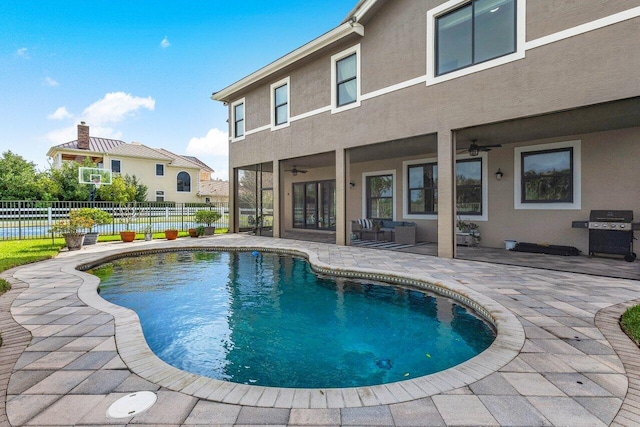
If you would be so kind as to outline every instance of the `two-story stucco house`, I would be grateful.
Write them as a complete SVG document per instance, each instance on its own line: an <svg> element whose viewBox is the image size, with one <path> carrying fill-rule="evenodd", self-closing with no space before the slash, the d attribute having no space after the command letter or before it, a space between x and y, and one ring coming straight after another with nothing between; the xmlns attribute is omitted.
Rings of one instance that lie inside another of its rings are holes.
<svg viewBox="0 0 640 427"><path fill-rule="evenodd" d="M167 150L151 148L140 143L127 143L123 141L90 136L89 127L83 122L77 126L79 139L51 147L46 155L52 159L53 167L60 167L64 161L81 161L88 156L98 167L110 169L113 174L134 175L148 188L147 197L148 201L187 202L200 202L205 200L200 193L201 186L206 185L206 181L210 181L213 170L197 158L178 155Z"/></svg>
<svg viewBox="0 0 640 427"><path fill-rule="evenodd" d="M288 230L335 230L337 244L349 244L351 220L359 218L390 219L416 222L418 241L437 242L439 256L455 257L457 219L478 223L484 247L504 247L504 239L572 246L588 252L588 232L572 227L572 221L588 220L591 210L629 210L640 216L640 0L361 0L336 28L212 95L229 107L232 232L243 228L247 181L256 182L256 211L264 210L260 203L266 201L273 209L273 236L280 237Z"/></svg>

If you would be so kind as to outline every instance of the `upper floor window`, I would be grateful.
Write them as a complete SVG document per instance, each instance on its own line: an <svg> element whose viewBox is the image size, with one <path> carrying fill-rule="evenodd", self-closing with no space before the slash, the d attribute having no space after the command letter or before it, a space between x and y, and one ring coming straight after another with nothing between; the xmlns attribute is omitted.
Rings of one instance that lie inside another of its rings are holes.
<svg viewBox="0 0 640 427"><path fill-rule="evenodd" d="M245 104L244 99L239 100L232 104L231 108L232 112L232 139L240 139L244 137L245 133Z"/></svg>
<svg viewBox="0 0 640 427"><path fill-rule="evenodd" d="M436 44L436 75L441 75L487 61L516 52L516 0L471 0L459 7L435 18Z"/></svg>
<svg viewBox="0 0 640 427"><path fill-rule="evenodd" d="M183 171L178 173L177 178L177 191L180 192L190 192L191 186L191 178L189 174L189 173Z"/></svg>
<svg viewBox="0 0 640 427"><path fill-rule="evenodd" d="M338 112L346 109L360 106L360 45L355 46L340 53L332 56L332 113Z"/></svg>
<svg viewBox="0 0 640 427"><path fill-rule="evenodd" d="M289 104L290 92L289 77L286 78L271 85L271 118L272 128L283 127L289 124L290 109Z"/></svg>
<svg viewBox="0 0 640 427"><path fill-rule="evenodd" d="M164 164L156 164L156 176L164 176Z"/></svg>
<svg viewBox="0 0 640 427"><path fill-rule="evenodd" d="M111 163L111 167L112 173L121 173L121 161L119 160L113 160L112 158Z"/></svg>
<svg viewBox="0 0 640 427"><path fill-rule="evenodd" d="M155 192L156 196L156 202L163 202L165 201L165 197L164 192L165 191L159 190Z"/></svg>
<svg viewBox="0 0 640 427"><path fill-rule="evenodd" d="M567 148L521 153L522 166L521 171L521 203L573 203L573 151L572 147Z"/></svg>

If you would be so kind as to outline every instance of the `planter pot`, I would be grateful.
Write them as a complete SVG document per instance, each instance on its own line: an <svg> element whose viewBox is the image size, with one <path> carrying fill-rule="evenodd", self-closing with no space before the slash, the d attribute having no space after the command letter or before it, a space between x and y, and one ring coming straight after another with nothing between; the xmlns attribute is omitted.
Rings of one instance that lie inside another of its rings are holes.
<svg viewBox="0 0 640 427"><path fill-rule="evenodd" d="M122 231L120 232L121 240L124 242L133 242L135 239L135 235L136 235L135 231Z"/></svg>
<svg viewBox="0 0 640 427"><path fill-rule="evenodd" d="M81 249L84 240L85 234L65 234L64 236L66 244L67 247L69 251L77 250Z"/></svg>
<svg viewBox="0 0 640 427"><path fill-rule="evenodd" d="M177 239L178 233L178 231L176 230L165 230L165 236L167 240L173 240Z"/></svg>
<svg viewBox="0 0 640 427"><path fill-rule="evenodd" d="M213 236L215 232L215 227L204 227L205 231L205 236Z"/></svg>
<svg viewBox="0 0 640 427"><path fill-rule="evenodd" d="M195 238L199 237L198 236L197 232L195 228L190 228L188 230L190 237Z"/></svg>
<svg viewBox="0 0 640 427"><path fill-rule="evenodd" d="M91 233L86 233L84 240L83 245L92 245L96 244L98 239L99 233L97 232L89 232Z"/></svg>
<svg viewBox="0 0 640 427"><path fill-rule="evenodd" d="M144 240L147 241L151 241L153 238L153 234L151 233L145 233L144 236Z"/></svg>
<svg viewBox="0 0 640 427"><path fill-rule="evenodd" d="M517 241L513 240L505 240L505 249L510 250L514 250L517 243Z"/></svg>

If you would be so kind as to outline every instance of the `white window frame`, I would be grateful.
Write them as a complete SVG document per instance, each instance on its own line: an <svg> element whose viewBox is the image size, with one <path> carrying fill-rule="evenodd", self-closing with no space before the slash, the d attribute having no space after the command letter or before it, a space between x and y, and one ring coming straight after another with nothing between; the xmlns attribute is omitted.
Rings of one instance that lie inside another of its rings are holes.
<svg viewBox="0 0 640 427"><path fill-rule="evenodd" d="M479 222L484 222L488 221L488 205L489 201L488 178L488 152L482 152L475 156L470 156L469 153L456 155L456 161L467 159L476 159L480 158L482 163L482 215L458 215L459 219L464 221ZM402 168L403 177L402 181L403 187L402 191L403 199L402 204L403 216L405 219L438 220L438 214L408 214L409 195L408 172L409 166L426 163L438 163L437 158L432 158L426 158L403 161L403 170Z"/></svg>
<svg viewBox="0 0 640 427"><path fill-rule="evenodd" d="M361 103L361 48L359 43L343 51L331 56L331 115L355 108L360 107ZM355 53L356 55L356 101L339 107L337 105L337 73L336 66L337 62Z"/></svg>
<svg viewBox="0 0 640 427"><path fill-rule="evenodd" d="M181 170L176 173L175 178L174 184L176 193L181 194L189 193L189 194L193 192L194 182L194 180L189 171L185 170ZM178 190L177 179L178 175L183 172L189 175L190 183L190 190L188 191L182 191Z"/></svg>
<svg viewBox="0 0 640 427"><path fill-rule="evenodd" d="M165 201L165 194L164 190L156 190L155 193L155 201L159 203L158 198L159 196L162 197L163 200L159 202L166 202Z"/></svg>
<svg viewBox="0 0 640 427"><path fill-rule="evenodd" d="M393 216L392 220L396 221L397 216L396 193L396 169L392 170L388 170L367 172L362 173L362 218L367 218L367 187L366 189L367 181L367 177L371 176L388 175L392 175L393 182L392 187L393 193L392 198Z"/></svg>
<svg viewBox="0 0 640 427"><path fill-rule="evenodd" d="M469 0L450 0L437 7L432 9L427 12L427 66L426 85L428 86L457 78L525 58L526 30L526 0L516 0L517 14L516 21L516 52L503 56L441 75L436 77L435 63L436 65L436 19L441 16L446 14L471 1Z"/></svg>
<svg viewBox="0 0 640 427"><path fill-rule="evenodd" d="M162 177L166 176L166 168L164 164L162 163L156 163L155 166L155 176L158 177ZM158 166L162 166L163 172L163 174L158 176L157 171Z"/></svg>
<svg viewBox="0 0 640 427"><path fill-rule="evenodd" d="M122 174L122 161L121 159L117 159L113 158L109 160L109 164L111 168L113 174ZM119 162L120 168L121 169L117 172L114 172L113 169L113 162L115 161Z"/></svg>
<svg viewBox="0 0 640 427"><path fill-rule="evenodd" d="M230 127L230 133L231 137L230 138L231 142L235 142L244 140L247 133L247 125L246 127L247 120L247 110L246 105L245 98L241 98L231 104L231 109L230 116L231 120ZM236 125L235 114L235 107L243 103L244 115L244 132L242 136L236 138L236 128L235 123Z"/></svg>
<svg viewBox="0 0 640 427"><path fill-rule="evenodd" d="M581 140L573 140L554 143L516 147L514 150L514 206L516 210L581 210ZM521 154L533 152L560 149L565 148L573 148L573 202L567 203L522 203L521 199L522 183L522 175Z"/></svg>
<svg viewBox="0 0 640 427"><path fill-rule="evenodd" d="M271 102L270 100L271 112L271 131L275 131L280 129L285 128L290 126L291 119L290 108L291 101L290 92L290 78L289 76L279 81L274 83L270 87L270 94ZM286 85L287 103L286 107L287 115L287 120L284 124L276 125L275 101L276 103L275 94L275 90L279 88L284 85ZM246 110L245 112L245 120L246 118ZM245 131L246 134L246 128Z"/></svg>

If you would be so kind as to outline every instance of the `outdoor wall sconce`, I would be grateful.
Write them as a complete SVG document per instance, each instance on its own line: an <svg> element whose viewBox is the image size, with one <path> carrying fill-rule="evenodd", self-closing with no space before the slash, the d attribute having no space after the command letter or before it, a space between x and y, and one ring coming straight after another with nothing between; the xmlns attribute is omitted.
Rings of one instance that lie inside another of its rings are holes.
<svg viewBox="0 0 640 427"><path fill-rule="evenodd" d="M499 168L497 172L495 174L496 180L500 181L502 179L503 175L503 173L500 168Z"/></svg>
<svg viewBox="0 0 640 427"><path fill-rule="evenodd" d="M350 188L354 188L356 184L354 184L356 183L352 181L349 183L350 187Z"/></svg>

